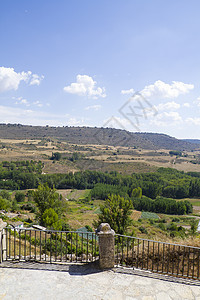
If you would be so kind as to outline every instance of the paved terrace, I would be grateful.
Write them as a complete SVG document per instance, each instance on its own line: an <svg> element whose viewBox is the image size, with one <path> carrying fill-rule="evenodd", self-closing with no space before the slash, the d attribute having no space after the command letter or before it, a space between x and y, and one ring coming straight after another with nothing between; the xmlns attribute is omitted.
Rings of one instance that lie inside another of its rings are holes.
<svg viewBox="0 0 200 300"><path fill-rule="evenodd" d="M116 300L120 299L127 300L135 299L144 300L189 300L191 299L200 300L200 282L174 278L169 276L160 275L142 271L125 268L115 268L109 271L101 271L96 268L95 264L85 265L69 265L30 263L15 263L3 262L0 266L0 299L20 299L49 300L72 299L81 300L100 299Z"/></svg>

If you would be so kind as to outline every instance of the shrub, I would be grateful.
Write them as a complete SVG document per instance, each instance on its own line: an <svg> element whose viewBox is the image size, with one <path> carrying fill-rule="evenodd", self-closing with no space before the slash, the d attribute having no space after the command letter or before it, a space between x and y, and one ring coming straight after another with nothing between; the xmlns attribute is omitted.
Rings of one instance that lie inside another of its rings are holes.
<svg viewBox="0 0 200 300"><path fill-rule="evenodd" d="M33 204L29 203L25 203L27 204L23 204L21 207L21 209L30 211L31 213L35 213L36 212L36 208Z"/></svg>
<svg viewBox="0 0 200 300"><path fill-rule="evenodd" d="M172 223L169 224L168 229L169 230L175 232L173 231L177 231L177 229L178 229L176 224L172 222Z"/></svg>
<svg viewBox="0 0 200 300"><path fill-rule="evenodd" d="M24 202L25 198L25 194L23 192L17 191L15 195L15 198L17 202Z"/></svg>
<svg viewBox="0 0 200 300"><path fill-rule="evenodd" d="M166 229L165 225L163 223L159 223L158 226L161 230L165 231Z"/></svg>
<svg viewBox="0 0 200 300"><path fill-rule="evenodd" d="M141 233L148 234L148 232L146 228L142 226L140 226L139 229Z"/></svg>
<svg viewBox="0 0 200 300"><path fill-rule="evenodd" d="M89 232L93 232L93 230L91 226L87 225L85 225L85 227Z"/></svg>
<svg viewBox="0 0 200 300"><path fill-rule="evenodd" d="M57 160L58 162L61 158L61 153L57 152L53 153L52 154L52 155L50 159L54 161Z"/></svg>
<svg viewBox="0 0 200 300"><path fill-rule="evenodd" d="M177 217L176 217L172 219L172 222L180 222L180 219Z"/></svg>

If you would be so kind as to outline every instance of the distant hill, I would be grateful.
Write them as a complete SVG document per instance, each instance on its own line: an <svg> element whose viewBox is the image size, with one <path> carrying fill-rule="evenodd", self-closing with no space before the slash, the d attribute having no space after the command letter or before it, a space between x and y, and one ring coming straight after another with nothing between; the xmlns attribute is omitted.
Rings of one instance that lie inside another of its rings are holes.
<svg viewBox="0 0 200 300"><path fill-rule="evenodd" d="M180 140L165 134L151 133L135 133L124 130L109 128L83 127L67 127L33 126L17 124L0 124L0 138L15 139L32 139L53 138L57 139L61 141L66 141L70 143L79 144L97 144L119 146L128 146L146 149L159 149L182 150L192 150L196 149L200 147L199 143L192 143L184 140Z"/></svg>
<svg viewBox="0 0 200 300"><path fill-rule="evenodd" d="M198 139L182 139L182 140L187 142L196 144L200 144L200 140Z"/></svg>

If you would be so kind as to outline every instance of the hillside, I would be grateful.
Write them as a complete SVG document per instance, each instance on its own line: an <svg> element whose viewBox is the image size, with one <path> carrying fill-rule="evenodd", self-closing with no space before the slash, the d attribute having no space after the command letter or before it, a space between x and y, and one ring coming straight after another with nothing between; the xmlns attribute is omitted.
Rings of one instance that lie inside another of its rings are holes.
<svg viewBox="0 0 200 300"><path fill-rule="evenodd" d="M164 134L152 133L137 133L130 132L123 130L110 128L82 127L66 127L34 126L15 124L0 124L0 139L32 139L53 138L75 144L94 144L117 146L135 147L138 148L155 150L158 149L183 150L190 151L199 148L199 144L193 143L187 142L189 141L179 140L175 138Z"/></svg>
<svg viewBox="0 0 200 300"><path fill-rule="evenodd" d="M199 144L200 144L200 140L198 139L184 139L182 140L190 143Z"/></svg>

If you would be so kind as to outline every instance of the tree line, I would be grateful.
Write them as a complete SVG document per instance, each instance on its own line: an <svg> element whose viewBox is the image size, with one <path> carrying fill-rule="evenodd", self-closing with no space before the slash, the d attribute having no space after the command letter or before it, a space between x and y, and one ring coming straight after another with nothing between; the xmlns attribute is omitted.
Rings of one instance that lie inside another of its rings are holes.
<svg viewBox="0 0 200 300"><path fill-rule="evenodd" d="M171 199L162 197L158 197L154 200L144 196L139 199L140 198L133 198L132 201L133 205L136 210L143 211L147 211L151 212L168 214L177 215L182 215L192 213L193 209L192 204L187 200L181 201L183 200L178 201Z"/></svg>
<svg viewBox="0 0 200 300"><path fill-rule="evenodd" d="M142 189L142 194L152 199L156 199L156 197L161 196L167 198L171 198L178 199L192 197L200 197L200 172L189 172L187 173L169 168L159 168L156 172L127 175L123 175L114 171L110 172L92 171L89 170L76 172L74 173L70 172L66 174L42 174L43 162L25 161L23 162L4 162L0 163L0 189L20 190L37 188L41 184L47 183L49 187L59 189L67 189L71 188L82 189L94 189L93 194L94 195L102 194L102 198L107 197L108 193L104 191L109 190L109 194L113 193L117 190L119 195L131 195L133 189L139 187Z"/></svg>

